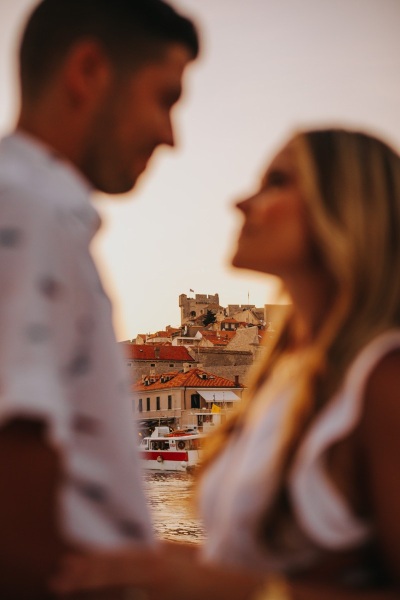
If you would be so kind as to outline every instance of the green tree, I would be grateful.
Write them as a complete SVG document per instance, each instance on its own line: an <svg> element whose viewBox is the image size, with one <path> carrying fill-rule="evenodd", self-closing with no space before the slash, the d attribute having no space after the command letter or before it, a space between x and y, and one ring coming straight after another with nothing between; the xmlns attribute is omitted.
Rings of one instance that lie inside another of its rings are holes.
<svg viewBox="0 0 400 600"><path fill-rule="evenodd" d="M216 317L214 312L208 309L202 321L204 326L206 326L212 323L215 323L216 321Z"/></svg>

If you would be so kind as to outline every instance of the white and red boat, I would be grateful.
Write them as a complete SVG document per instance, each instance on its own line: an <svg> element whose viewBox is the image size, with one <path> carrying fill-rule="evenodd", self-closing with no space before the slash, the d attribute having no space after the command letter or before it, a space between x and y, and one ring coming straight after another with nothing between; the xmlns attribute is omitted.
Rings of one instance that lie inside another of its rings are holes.
<svg viewBox="0 0 400 600"><path fill-rule="evenodd" d="M169 427L156 427L150 436L142 439L139 448L142 464L145 469L168 471L186 471L192 469L198 465L201 457L201 442L204 435L194 430L181 430L170 432Z"/></svg>

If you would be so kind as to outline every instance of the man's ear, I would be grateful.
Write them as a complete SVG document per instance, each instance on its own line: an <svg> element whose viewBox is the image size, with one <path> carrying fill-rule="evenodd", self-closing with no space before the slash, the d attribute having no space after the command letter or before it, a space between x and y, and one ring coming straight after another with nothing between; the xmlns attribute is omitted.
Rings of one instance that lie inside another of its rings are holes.
<svg viewBox="0 0 400 600"><path fill-rule="evenodd" d="M108 88L112 80L113 72L112 65L100 43L94 40L88 39L79 42L73 45L66 58L63 70L65 90L72 105L76 107L82 107L86 105L90 105L103 95Z"/></svg>

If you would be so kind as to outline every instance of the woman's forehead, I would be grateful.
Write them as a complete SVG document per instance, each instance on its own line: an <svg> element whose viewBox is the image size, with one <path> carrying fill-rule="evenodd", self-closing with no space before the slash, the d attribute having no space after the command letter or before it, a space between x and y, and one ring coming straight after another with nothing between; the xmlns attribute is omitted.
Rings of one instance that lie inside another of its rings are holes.
<svg viewBox="0 0 400 600"><path fill-rule="evenodd" d="M263 180L264 181L272 171L279 170L294 170L295 165L293 148L289 142L273 157L266 170L264 175Z"/></svg>
<svg viewBox="0 0 400 600"><path fill-rule="evenodd" d="M274 167L278 166L287 167L293 166L294 160L292 143L288 143L274 156L270 163L270 167Z"/></svg>

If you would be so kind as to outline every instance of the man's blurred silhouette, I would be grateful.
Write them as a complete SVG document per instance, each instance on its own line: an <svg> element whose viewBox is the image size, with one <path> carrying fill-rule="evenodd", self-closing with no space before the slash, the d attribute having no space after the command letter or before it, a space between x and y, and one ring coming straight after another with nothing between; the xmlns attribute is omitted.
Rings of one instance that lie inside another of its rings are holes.
<svg viewBox="0 0 400 600"><path fill-rule="evenodd" d="M127 380L112 331L110 306L89 253L89 245L101 222L89 199L91 188L115 195L132 189L158 145L174 145L171 111L181 94L183 70L198 54L198 40L194 25L160 0L43 0L30 16L23 36L20 54L21 110L16 130L0 143L0 598L46 598L46 584L63 552L69 548L116 548L132 544L152 544L152 530L141 487Z"/></svg>

